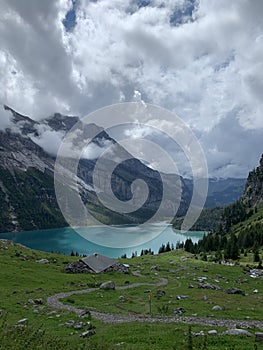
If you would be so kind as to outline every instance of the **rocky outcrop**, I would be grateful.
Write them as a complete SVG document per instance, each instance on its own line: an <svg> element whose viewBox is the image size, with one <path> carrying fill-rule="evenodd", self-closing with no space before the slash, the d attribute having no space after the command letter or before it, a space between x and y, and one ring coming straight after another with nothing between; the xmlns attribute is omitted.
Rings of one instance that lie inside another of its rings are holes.
<svg viewBox="0 0 263 350"><path fill-rule="evenodd" d="M244 202L249 204L249 206L253 206L257 205L263 201L263 154L261 157L259 166L255 169L249 173L242 199Z"/></svg>

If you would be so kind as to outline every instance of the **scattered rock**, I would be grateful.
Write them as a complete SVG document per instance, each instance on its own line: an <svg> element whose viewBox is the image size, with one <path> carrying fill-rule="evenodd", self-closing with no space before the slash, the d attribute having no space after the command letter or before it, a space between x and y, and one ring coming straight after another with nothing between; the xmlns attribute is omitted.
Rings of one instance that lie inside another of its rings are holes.
<svg viewBox="0 0 263 350"><path fill-rule="evenodd" d="M240 279L235 282L239 284L248 283L248 279Z"/></svg>
<svg viewBox="0 0 263 350"><path fill-rule="evenodd" d="M101 289L110 290L114 290L115 288L115 283L112 281L108 281L103 283L102 283L99 288Z"/></svg>
<svg viewBox="0 0 263 350"><path fill-rule="evenodd" d="M88 317L90 317L91 314L90 311L86 310L83 310L79 315L79 317L83 318Z"/></svg>
<svg viewBox="0 0 263 350"><path fill-rule="evenodd" d="M221 290L221 288L219 286L213 285L209 283L205 283L203 284L199 283L198 286L199 289L208 289L217 290Z"/></svg>
<svg viewBox="0 0 263 350"><path fill-rule="evenodd" d="M28 318L22 318L24 319L19 319L21 320L17 321L18 324L22 324L27 322L28 320Z"/></svg>
<svg viewBox="0 0 263 350"><path fill-rule="evenodd" d="M201 277L198 277L196 280L201 283L205 281L206 279L207 281L207 277L205 276Z"/></svg>
<svg viewBox="0 0 263 350"><path fill-rule="evenodd" d="M205 332L203 331L199 331L201 332L192 332L192 335L195 336L204 336L205 334Z"/></svg>
<svg viewBox="0 0 263 350"><path fill-rule="evenodd" d="M190 285L189 283L188 288L193 289L194 287L191 283Z"/></svg>
<svg viewBox="0 0 263 350"><path fill-rule="evenodd" d="M208 333L208 335L216 335L218 332L215 330L209 330Z"/></svg>
<svg viewBox="0 0 263 350"><path fill-rule="evenodd" d="M3 314L3 312L1 308L0 311L0 318Z"/></svg>
<svg viewBox="0 0 263 350"><path fill-rule="evenodd" d="M166 292L165 294L165 291L161 290L157 290L156 295L157 297L161 297L165 296Z"/></svg>
<svg viewBox="0 0 263 350"><path fill-rule="evenodd" d="M214 308L213 306L212 311L218 311L223 310L221 309L223 308L218 305L214 306Z"/></svg>
<svg viewBox="0 0 263 350"><path fill-rule="evenodd" d="M208 298L205 294L202 298L202 300L207 301L208 299Z"/></svg>
<svg viewBox="0 0 263 350"><path fill-rule="evenodd" d="M253 269L248 272L250 273L248 273L251 278L263 278L263 270L257 269Z"/></svg>
<svg viewBox="0 0 263 350"><path fill-rule="evenodd" d="M68 327L69 327L73 326L75 323L75 321L74 320L70 320L68 321L63 324L60 324Z"/></svg>
<svg viewBox="0 0 263 350"><path fill-rule="evenodd" d="M246 330L242 329L230 329L222 333L222 335L244 335L248 337L251 337L252 334Z"/></svg>
<svg viewBox="0 0 263 350"><path fill-rule="evenodd" d="M252 292L254 293L258 293L258 290L256 289Z"/></svg>
<svg viewBox="0 0 263 350"><path fill-rule="evenodd" d="M263 333L261 332L256 332L255 335L255 341L258 342L263 342Z"/></svg>
<svg viewBox="0 0 263 350"><path fill-rule="evenodd" d="M47 259L39 259L41 260L36 260L36 262L43 264L48 264L49 262L49 260Z"/></svg>
<svg viewBox="0 0 263 350"><path fill-rule="evenodd" d="M52 311L47 312L47 315L53 315L57 314L57 311L56 310L52 310Z"/></svg>
<svg viewBox="0 0 263 350"><path fill-rule="evenodd" d="M74 325L74 329L78 330L82 329L84 325L83 322L79 322Z"/></svg>
<svg viewBox="0 0 263 350"><path fill-rule="evenodd" d="M38 299L34 299L34 303L40 305L44 304L43 303L43 299L41 298L36 298Z"/></svg>
<svg viewBox="0 0 263 350"><path fill-rule="evenodd" d="M245 296L245 292L239 289L235 288L228 288L227 290L226 288L226 293L229 294L237 294Z"/></svg>
<svg viewBox="0 0 263 350"><path fill-rule="evenodd" d="M89 330L88 330L82 333L80 336L81 337L85 338L96 334L96 331L93 329Z"/></svg>
<svg viewBox="0 0 263 350"><path fill-rule="evenodd" d="M174 309L173 313L174 311L174 314L182 314L186 312L187 311L183 308L182 307Z"/></svg>
<svg viewBox="0 0 263 350"><path fill-rule="evenodd" d="M150 270L152 271L156 270L154 271L159 271L159 265L153 265L155 266L151 266Z"/></svg>
<svg viewBox="0 0 263 350"><path fill-rule="evenodd" d="M178 300L188 300L189 298L189 296L179 295L175 298Z"/></svg>

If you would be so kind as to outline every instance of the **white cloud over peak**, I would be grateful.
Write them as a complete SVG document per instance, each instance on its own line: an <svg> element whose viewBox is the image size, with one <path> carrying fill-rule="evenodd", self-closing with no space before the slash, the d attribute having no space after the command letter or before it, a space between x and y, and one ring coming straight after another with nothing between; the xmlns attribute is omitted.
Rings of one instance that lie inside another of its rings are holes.
<svg viewBox="0 0 263 350"><path fill-rule="evenodd" d="M62 113L84 115L98 108L114 103L133 100L135 91L139 91L144 100L167 108L175 112L193 129L200 139L207 155L210 174L224 176L246 176L248 171L255 166L262 151L259 140L263 138L263 24L262 20L263 4L261 0L220 1L216 0L155 0L143 1L101 0L97 1L77 0L74 6L71 0L46 1L40 0L0 0L0 102L9 105L20 112L38 119L58 111ZM62 23L72 8L77 19L70 29Z"/></svg>

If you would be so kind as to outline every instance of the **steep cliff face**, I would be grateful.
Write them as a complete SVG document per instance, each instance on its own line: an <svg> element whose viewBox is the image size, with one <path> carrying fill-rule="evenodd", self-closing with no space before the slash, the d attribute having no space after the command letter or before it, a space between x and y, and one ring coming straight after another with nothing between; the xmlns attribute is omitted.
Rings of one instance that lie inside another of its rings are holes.
<svg viewBox="0 0 263 350"><path fill-rule="evenodd" d="M62 138L80 118L65 116L57 113L41 121L37 122L26 116L21 115L5 105L5 110L12 112L12 127L0 132L0 197L1 201L0 208L0 232L19 230L28 230L66 226L67 225L60 211L56 200L53 175L54 174L55 154L49 150L55 141L54 136L58 135ZM97 136L93 141L94 145L99 149L104 147L105 141L117 145L117 152L124 154L130 159L119 164L113 159L109 160L111 168L115 169L110 179L112 191L117 198L123 201L127 201L132 198L132 184L134 180L141 179L147 183L149 190L149 195L143 206L137 211L127 214L119 214L104 207L97 197L94 187L93 180L93 172L97 160L94 156L89 159L81 159L78 167L79 191L85 204L93 215L107 224L132 223L143 222L154 215L162 200L163 190L163 184L159 173L148 167L137 159L134 158L103 130L94 124L84 126L84 137L87 138L96 131ZM162 174L169 195L165 204L167 208L174 205L174 191L178 191L180 184L182 188L182 198L179 209L178 215L185 214L189 206L191 194L181 177L177 175L170 175ZM100 171L97 181L104 190L105 182L109 180L108 165ZM45 144L43 135L54 137ZM163 218L165 219L165 205L163 211Z"/></svg>
<svg viewBox="0 0 263 350"><path fill-rule="evenodd" d="M261 157L259 166L255 169L249 173L244 192L242 196L242 201L250 206L255 206L263 202L263 154Z"/></svg>

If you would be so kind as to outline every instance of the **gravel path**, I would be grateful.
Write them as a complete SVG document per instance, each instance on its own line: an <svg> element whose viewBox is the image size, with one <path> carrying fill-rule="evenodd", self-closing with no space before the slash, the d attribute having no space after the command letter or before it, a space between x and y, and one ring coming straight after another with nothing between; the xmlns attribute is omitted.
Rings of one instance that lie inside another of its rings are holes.
<svg viewBox="0 0 263 350"><path fill-rule="evenodd" d="M205 326L209 326L234 328L238 327L243 328L258 328L263 330L263 322L254 320L239 320L223 319L203 317L186 316L160 317L152 317L129 315L112 314L90 311L91 316L106 323L110 323L139 322L161 322L165 323L172 322L179 322L189 324L196 324ZM67 292L62 292L54 295L47 298L47 305L53 308L67 310L75 313L80 316L85 310L69 305L63 304L60 299L72 296L72 295L88 293L99 290L101 288L90 288L86 289ZM115 290L123 290L143 286L155 286L159 287L164 286L169 282L166 278L162 278L157 284L143 283L136 283L125 286L117 286Z"/></svg>

